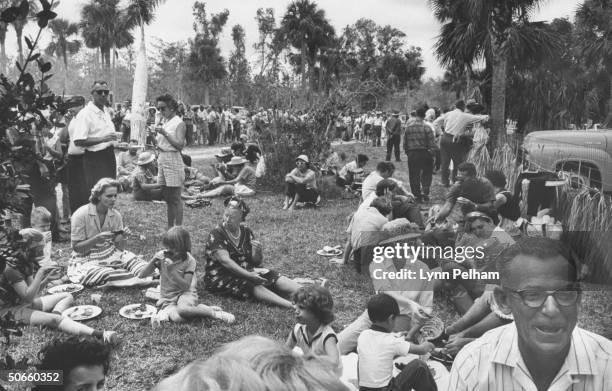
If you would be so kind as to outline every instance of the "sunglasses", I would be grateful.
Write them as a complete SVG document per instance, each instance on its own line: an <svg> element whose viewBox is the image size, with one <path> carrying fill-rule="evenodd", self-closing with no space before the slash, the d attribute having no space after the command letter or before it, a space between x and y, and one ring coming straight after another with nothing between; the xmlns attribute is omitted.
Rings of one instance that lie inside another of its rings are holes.
<svg viewBox="0 0 612 391"><path fill-rule="evenodd" d="M563 288L552 291L534 290L523 290L517 291L506 288L503 289L515 297L520 298L524 305L531 308L540 308L545 303L549 296L553 296L556 302L559 306L566 307L573 305L576 303L580 294L580 289L577 287L573 287L569 288Z"/></svg>
<svg viewBox="0 0 612 391"><path fill-rule="evenodd" d="M108 90L99 90L95 91L98 95L109 95L110 91Z"/></svg>

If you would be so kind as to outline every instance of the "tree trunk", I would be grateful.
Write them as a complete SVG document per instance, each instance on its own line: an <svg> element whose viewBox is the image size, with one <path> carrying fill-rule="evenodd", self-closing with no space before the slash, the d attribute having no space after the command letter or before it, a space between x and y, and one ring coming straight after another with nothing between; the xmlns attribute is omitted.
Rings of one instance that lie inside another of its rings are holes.
<svg viewBox="0 0 612 391"><path fill-rule="evenodd" d="M145 114L146 110L145 106L147 93L148 75L144 24L141 19L140 27L141 33L141 40L139 50L137 55L132 94L132 113L130 126L131 132L130 139L136 141L138 145L146 145L146 118Z"/></svg>
<svg viewBox="0 0 612 391"><path fill-rule="evenodd" d="M491 119L491 145L493 148L502 146L506 143L505 118L506 87L507 67L507 59L502 56L498 55L499 51L494 51L493 68L492 80L491 113L490 117Z"/></svg>
<svg viewBox="0 0 612 391"><path fill-rule="evenodd" d="M68 61L67 54L64 54L64 69L63 88L63 95L67 94L66 93L67 88L68 72Z"/></svg>
<svg viewBox="0 0 612 391"><path fill-rule="evenodd" d="M205 83L203 87L204 99L204 103L207 107L210 103L210 90L208 82L206 83Z"/></svg>
<svg viewBox="0 0 612 391"><path fill-rule="evenodd" d="M0 73L4 74L8 73L6 69L7 60L6 51L6 47L4 39L0 44Z"/></svg>
<svg viewBox="0 0 612 391"><path fill-rule="evenodd" d="M465 98L468 99L472 96L470 96L471 92L471 70L470 66L466 64L465 66L466 78L466 89ZM481 103L483 102L478 102Z"/></svg>
<svg viewBox="0 0 612 391"><path fill-rule="evenodd" d="M610 83L609 88L610 88L610 92L608 104L609 107L607 116L604 123L602 124L603 126L608 128L612 128L612 72L609 72Z"/></svg>
<svg viewBox="0 0 612 391"><path fill-rule="evenodd" d="M117 89L118 91L117 85L116 64L116 55L115 51L116 49L114 44L111 50L111 57L112 55L111 64L111 78L113 98L113 102L114 104L117 100Z"/></svg>
<svg viewBox="0 0 612 391"><path fill-rule="evenodd" d="M22 35L23 31L23 27L14 26L16 31L18 48L19 57L19 61L22 67L24 65L23 48Z"/></svg>

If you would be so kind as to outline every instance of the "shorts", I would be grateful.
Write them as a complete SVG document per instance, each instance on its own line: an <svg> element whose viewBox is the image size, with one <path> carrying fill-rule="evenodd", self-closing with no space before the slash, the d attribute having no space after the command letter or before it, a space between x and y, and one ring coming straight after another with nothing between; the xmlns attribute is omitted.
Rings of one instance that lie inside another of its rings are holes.
<svg viewBox="0 0 612 391"><path fill-rule="evenodd" d="M184 183L185 177L184 168L185 166L181 156L180 152L162 152L159 153L158 162L158 184L167 187L182 187Z"/></svg>
<svg viewBox="0 0 612 391"><path fill-rule="evenodd" d="M197 306L198 302L198 297L197 293L193 292L184 292L173 299L171 298L160 298L157 303L160 308L168 311L175 309L180 305L183 306Z"/></svg>

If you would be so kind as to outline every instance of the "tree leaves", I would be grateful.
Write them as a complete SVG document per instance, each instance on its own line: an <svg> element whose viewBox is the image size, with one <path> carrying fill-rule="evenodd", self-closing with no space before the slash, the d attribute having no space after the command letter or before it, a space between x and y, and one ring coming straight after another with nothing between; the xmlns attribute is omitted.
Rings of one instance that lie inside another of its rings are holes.
<svg viewBox="0 0 612 391"><path fill-rule="evenodd" d="M45 28L48 24L49 21L57 17L57 14L51 10L52 8L50 3L46 0L40 0L42 7L42 11L36 14L38 26L41 28Z"/></svg>
<svg viewBox="0 0 612 391"><path fill-rule="evenodd" d="M20 12L18 7L9 7L0 14L0 21L9 24L16 20L19 16Z"/></svg>

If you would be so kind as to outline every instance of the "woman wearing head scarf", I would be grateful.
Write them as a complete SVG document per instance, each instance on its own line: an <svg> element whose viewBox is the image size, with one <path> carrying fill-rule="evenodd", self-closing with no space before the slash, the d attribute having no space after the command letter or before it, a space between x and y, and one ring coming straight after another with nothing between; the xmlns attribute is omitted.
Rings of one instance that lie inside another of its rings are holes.
<svg viewBox="0 0 612 391"><path fill-rule="evenodd" d="M278 272L266 269L254 270L261 265L263 258L261 244L254 240L253 232L247 227L241 224L249 212L247 204L241 199L237 197L230 197L225 200L225 209L222 223L210 232L206 245L206 272L204 280L206 288L211 292L228 295L242 299L251 298L271 304L287 308L293 308L292 303L275 292L291 295L301 286L286 277L281 276Z"/></svg>
<svg viewBox="0 0 612 391"><path fill-rule="evenodd" d="M301 155L296 158L296 168L286 175L285 180L287 187L285 202L283 208L286 209L293 210L295 206L298 202L319 204L320 200L320 196L317 188L316 175L314 171L310 167L309 158L305 155Z"/></svg>

